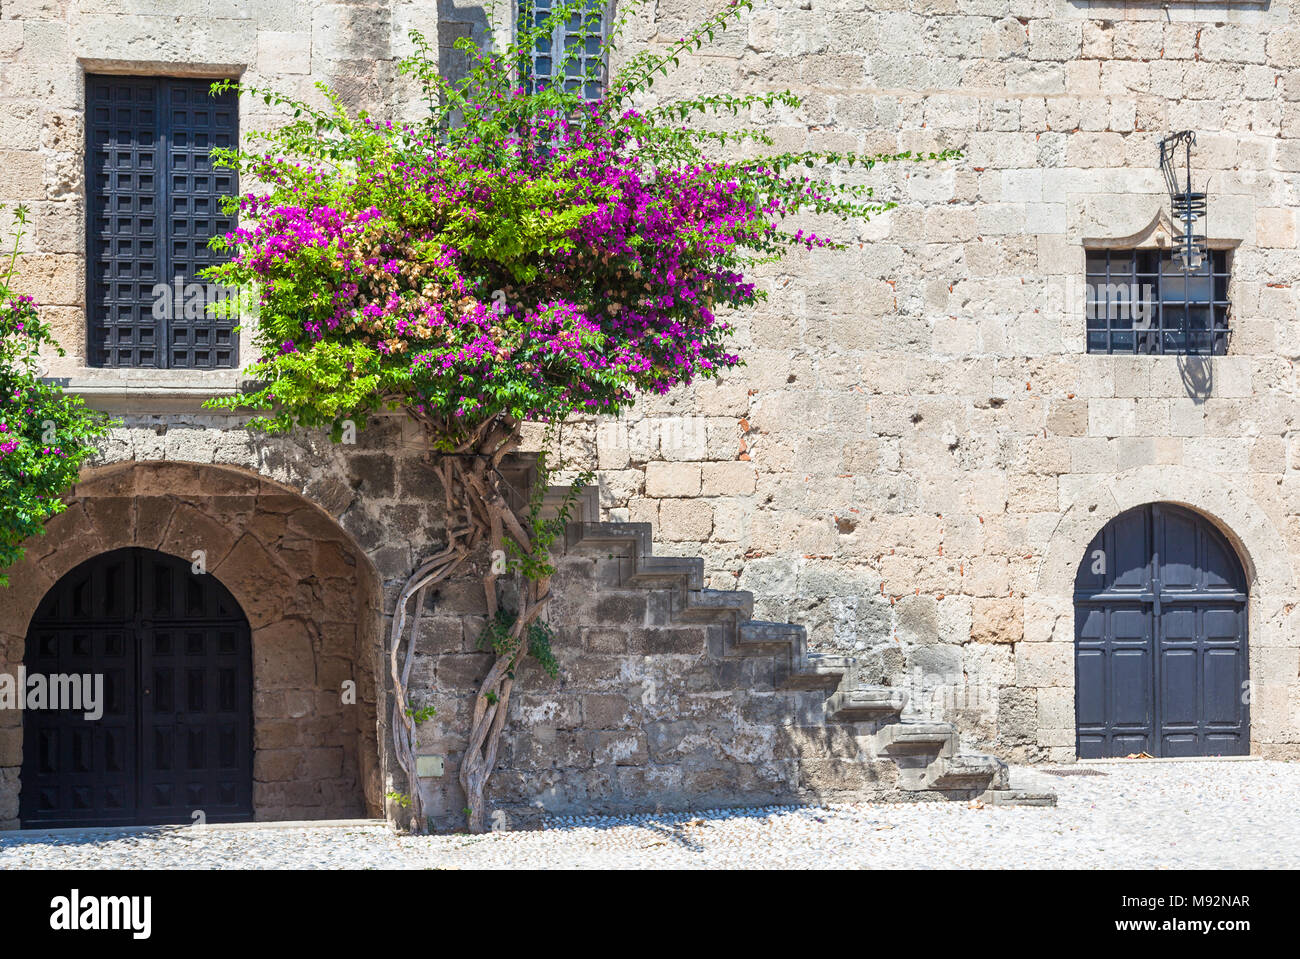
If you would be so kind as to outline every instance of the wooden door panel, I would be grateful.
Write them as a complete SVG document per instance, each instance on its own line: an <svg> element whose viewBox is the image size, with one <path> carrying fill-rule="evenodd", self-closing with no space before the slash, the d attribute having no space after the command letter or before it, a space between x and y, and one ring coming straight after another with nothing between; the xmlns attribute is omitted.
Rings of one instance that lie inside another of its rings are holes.
<svg viewBox="0 0 1300 959"><path fill-rule="evenodd" d="M209 575L194 575L184 560L147 550L127 549L100 556L67 574L41 603L28 636L26 664L29 674L103 677L103 716L95 721L68 710L28 710L24 715L25 753L19 813L24 824L52 826L144 824L193 821L197 811L209 821L236 821L252 818L251 638L247 622L225 588Z"/></svg>
<svg viewBox="0 0 1300 959"><path fill-rule="evenodd" d="M1079 757L1123 756L1144 751L1156 756L1192 756L1242 754L1249 752L1249 715L1245 695L1247 680L1247 587L1243 569L1230 545L1207 519L1178 506L1152 505L1125 512L1098 533L1081 562L1076 582L1076 728Z"/></svg>

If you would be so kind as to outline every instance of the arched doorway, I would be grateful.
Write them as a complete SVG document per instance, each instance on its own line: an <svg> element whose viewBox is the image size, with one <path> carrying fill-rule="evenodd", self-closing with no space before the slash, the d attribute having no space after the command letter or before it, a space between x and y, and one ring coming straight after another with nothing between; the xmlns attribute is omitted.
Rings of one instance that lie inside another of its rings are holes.
<svg viewBox="0 0 1300 959"><path fill-rule="evenodd" d="M211 573L194 573L189 562L155 550L131 547L100 554L67 572L42 598L28 630L24 663L29 677L81 676L83 687L102 676L102 716L89 719L85 709L29 709L25 714L20 817L23 827L45 827L242 821L252 819L252 661L249 622L227 589Z"/></svg>
<svg viewBox="0 0 1300 959"><path fill-rule="evenodd" d="M1247 625L1247 578L1231 543L1200 514L1169 504L1148 504L1121 513L1095 536L1079 565L1075 583L1076 746L1079 758L1120 757L1143 752L1156 757L1243 755L1249 752Z"/></svg>

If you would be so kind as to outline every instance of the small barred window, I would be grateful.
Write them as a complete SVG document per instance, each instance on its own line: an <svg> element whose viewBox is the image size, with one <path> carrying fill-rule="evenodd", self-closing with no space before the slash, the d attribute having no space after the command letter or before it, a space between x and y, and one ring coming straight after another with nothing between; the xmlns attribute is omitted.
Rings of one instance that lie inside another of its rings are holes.
<svg viewBox="0 0 1300 959"><path fill-rule="evenodd" d="M1185 272L1168 250L1090 250L1086 258L1087 283L1086 302L1087 349L1088 353L1123 354L1224 355L1227 350L1230 311L1228 254L1224 251L1212 251L1195 272Z"/></svg>
<svg viewBox="0 0 1300 959"><path fill-rule="evenodd" d="M580 90L585 100L599 100L605 94L606 68L601 48L607 26L607 0L586 0L581 12L575 11L561 22L553 23L550 33L537 38L524 69L528 88L531 92L562 77L566 90ZM521 32L544 25L552 10L560 4L554 0L520 0L519 28Z"/></svg>

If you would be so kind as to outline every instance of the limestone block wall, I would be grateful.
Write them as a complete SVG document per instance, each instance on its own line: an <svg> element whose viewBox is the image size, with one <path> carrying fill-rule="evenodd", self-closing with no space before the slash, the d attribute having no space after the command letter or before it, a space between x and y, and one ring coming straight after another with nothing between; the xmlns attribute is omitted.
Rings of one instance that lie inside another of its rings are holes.
<svg viewBox="0 0 1300 959"><path fill-rule="evenodd" d="M1300 756L1300 638L1295 630L1300 513L1296 504L1297 208L1300 181L1300 23L1294 2L1109 4L1078 0L946 0L822 3L768 0L653 93L796 89L806 106L754 115L783 149L964 150L963 159L939 166L883 166L870 177L899 208L864 225L809 224L850 244L842 253L798 254L759 277L770 296L763 308L735 318L744 369L646 403L628 421L574 426L564 436L573 464L595 463L608 516L654 522L660 551L704 555L711 586L754 590L758 617L807 624L814 648L861 655L892 680L934 691L932 711L961 723L969 743L1021 760L1073 757L1072 570L1092 534L1127 506L1158 498L1197 507L1225 528L1251 575L1251 675L1260 687L1252 718L1256 752ZM384 426L353 451L328 450L321 438L274 444L251 438L232 421L194 412L194 397L235 387L235 376L84 369L83 78L86 71L235 77L313 96L317 79L336 85L349 103L400 116L415 100L393 67L412 25L435 37L449 73L454 37L490 29L482 7L417 0L2 0L0 21L0 201L28 202L37 221L20 260L21 287L48 305L70 357L51 368L92 401L130 414L105 461L172 459L239 466L298 490L338 519L390 594L439 529L418 455L392 451ZM1157 245L1168 232L1155 146L1164 134L1189 127L1199 134L1194 162L1211 195L1210 237L1231 256L1234 317L1228 356L1206 361L1085 355L1079 283L1088 246ZM644 7L625 34L633 47L672 40L713 9L703 0L667 0ZM242 103L243 132L271 122L259 103Z"/></svg>
<svg viewBox="0 0 1300 959"><path fill-rule="evenodd" d="M1300 757L1300 643L1294 616L1300 531L1294 359L1299 355L1297 221L1300 193L1300 17L1295 3L1091 3L1074 0L942 0L821 5L771 0L654 91L656 97L721 88L737 92L791 88L806 98L803 109L755 115L783 149L964 150L959 162L878 168L870 177L899 208L864 225L811 224L849 243L845 252L800 254L763 274L767 305L736 319L745 366L724 378L645 403L629 421L569 431L569 452L601 467L602 496L611 517L655 522L663 551L705 555L712 586L753 589L762 618L803 622L818 649L870 655L898 682L931 691L934 710L961 723L970 742L1016 759L1074 757L1072 574L1091 536L1127 505L1160 499L1197 507L1225 529L1256 576L1251 599L1254 750L1266 755ZM1207 360L1086 355L1082 289L1085 248L1158 245L1168 233L1157 144L1169 132L1195 130L1195 179L1210 192L1208 234L1231 258L1232 333L1227 356ZM712 7L698 0L654 4L631 32L638 42L664 43Z"/></svg>
<svg viewBox="0 0 1300 959"><path fill-rule="evenodd" d="M734 624L684 620L673 590L624 586L619 575L629 558L592 548L559 556L549 617L556 626L554 648L560 674L549 678L531 658L520 671L489 792L492 828L518 828L537 823L543 816L594 815L816 801L901 801L942 798L943 794L907 792L896 764L871 746L879 723L827 724L823 706L830 688L786 689L780 653L749 654L735 650ZM426 613L412 677L413 697L439 711L419 728L419 752L445 757L444 774L419 780L432 826L440 830L464 827L464 798L456 778L472 715L475 693L494 659L475 645L485 623L479 570L444 592L445 601Z"/></svg>
<svg viewBox="0 0 1300 959"><path fill-rule="evenodd" d="M444 758L443 775L409 783L394 762L390 726L393 706L386 644L395 598L419 559L435 549L445 528L438 491L410 423L381 416L350 445L335 446L319 433L276 438L248 432L236 417L174 412L165 417L126 413L99 460L67 496L68 505L28 547L0 598L0 671L15 675L25 656L27 625L44 595L68 571L99 554L130 545L189 559L201 548L209 570L233 595L252 627L254 817L269 820L406 815L386 794L422 788L432 825L441 829L462 827L464 802L456 778L476 691L493 658L477 645L486 620L481 578L489 559L483 550L467 572L427 597L411 685L411 705L438 710L419 730L417 753ZM895 762L877 752L874 721L827 725L823 704L837 680L787 688L790 649L737 650L734 622L684 618L677 590L623 586L627 558L603 548L558 555L551 610L559 675L548 678L531 659L522 669L490 796L509 827L525 826L545 814L587 814L838 799L938 799L949 793L907 791ZM23 764L23 712L0 710L0 829L16 828ZM527 464L506 474L523 481Z"/></svg>
<svg viewBox="0 0 1300 959"><path fill-rule="evenodd" d="M84 371L85 247L84 122L85 74L233 77L253 86L272 87L315 103L324 102L314 84L323 81L341 93L352 107L384 112L388 103L415 103L409 79L397 76L396 61L411 50L407 34L414 27L435 42L439 29L435 0L74 0L9 0L0 6L0 184L0 203L27 203L35 220L18 264L21 291L32 295L47 309L69 358L51 363L53 371L81 381L117 381L124 377ZM267 128L275 114L259 100L245 99L240 105L240 135Z"/></svg>
<svg viewBox="0 0 1300 959"><path fill-rule="evenodd" d="M350 540L314 503L247 472L169 462L151 462L94 470L68 495L69 508L48 523L46 535L32 543L25 561L12 569L10 586L0 598L5 614L0 631L0 668L13 676L24 659L26 625L43 597L63 574L99 553L136 545L188 559L202 549L209 573L232 592L250 623L253 645L253 804L258 820L357 817L382 809L379 755L376 742L376 690L373 647L378 619L378 587L368 562L357 554ZM6 709L0 717L0 829L16 825L23 753L22 712Z"/></svg>

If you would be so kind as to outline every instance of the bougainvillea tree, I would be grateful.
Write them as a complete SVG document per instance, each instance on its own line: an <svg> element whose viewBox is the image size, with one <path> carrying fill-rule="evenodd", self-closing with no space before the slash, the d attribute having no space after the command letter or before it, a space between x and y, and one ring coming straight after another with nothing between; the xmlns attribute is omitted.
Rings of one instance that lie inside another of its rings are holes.
<svg viewBox="0 0 1300 959"><path fill-rule="evenodd" d="M0 265L0 588L9 585L3 570L22 558L24 541L43 532L44 521L66 508L62 496L76 482L82 465L96 450L95 441L109 431L107 417L86 408L79 397L65 395L58 385L42 378L41 349L63 353L33 299L13 292L17 256L28 219L28 209L18 205L11 212L15 224L8 255Z"/></svg>
<svg viewBox="0 0 1300 959"><path fill-rule="evenodd" d="M652 85L751 6L735 1L678 42L630 56L596 103L583 99L583 79L549 86L521 74L529 49L551 37L553 18L588 18L583 0L573 0L500 52L459 41L469 66L462 78L445 79L420 34L402 68L422 88L427 111L417 123L397 123L352 114L324 86L325 109L260 88L241 91L287 110L285 125L221 160L266 185L237 201L242 226L216 243L231 255L213 277L258 291L256 389L211 405L258 410L253 424L278 432L299 426L341 430L383 409L402 409L424 427L448 516L445 546L419 564L398 597L389 639L396 755L410 780L414 828L424 825L415 767L416 715L407 688L425 594L484 546L509 562L493 564L483 580L490 622L482 641L497 657L479 689L460 773L471 831L484 829L485 798L520 659L531 653L553 668L544 620L551 569L545 551L564 516L543 521L536 494L523 509L512 506L498 468L519 445L526 420L557 424L576 414L619 414L645 393L661 393L737 366L727 315L762 298L750 273L756 263L795 248L834 247L832 240L794 228L793 218L806 213L861 219L886 208L865 185L833 185L825 172L919 157L815 153L763 154L772 141L759 128L725 132L714 117L800 106L791 93L719 94L637 108ZM632 5L624 4L622 18L603 34L604 58L616 47ZM554 75L563 77L574 58L555 51Z"/></svg>

